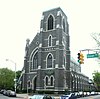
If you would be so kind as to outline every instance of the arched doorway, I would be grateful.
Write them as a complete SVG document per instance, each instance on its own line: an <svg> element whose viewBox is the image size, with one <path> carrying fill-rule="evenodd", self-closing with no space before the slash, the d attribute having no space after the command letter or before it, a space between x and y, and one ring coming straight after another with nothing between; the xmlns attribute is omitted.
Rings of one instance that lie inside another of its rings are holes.
<svg viewBox="0 0 100 99"><path fill-rule="evenodd" d="M34 94L36 91L36 86L37 76L36 74L33 78L32 83L32 88Z"/></svg>

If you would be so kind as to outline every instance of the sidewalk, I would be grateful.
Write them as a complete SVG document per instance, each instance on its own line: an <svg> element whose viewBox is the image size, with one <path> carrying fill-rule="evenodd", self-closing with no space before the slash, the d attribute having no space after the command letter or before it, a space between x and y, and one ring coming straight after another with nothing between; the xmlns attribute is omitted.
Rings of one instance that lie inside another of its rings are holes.
<svg viewBox="0 0 100 99"><path fill-rule="evenodd" d="M30 96L27 94L17 94L16 98L17 97L19 99L30 99L28 97Z"/></svg>

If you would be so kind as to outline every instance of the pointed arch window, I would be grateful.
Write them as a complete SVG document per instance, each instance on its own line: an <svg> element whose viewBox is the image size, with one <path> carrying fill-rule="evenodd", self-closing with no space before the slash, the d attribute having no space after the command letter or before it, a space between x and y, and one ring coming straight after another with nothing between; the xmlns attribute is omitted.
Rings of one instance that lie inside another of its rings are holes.
<svg viewBox="0 0 100 99"><path fill-rule="evenodd" d="M54 22L53 17L51 14L48 19L48 30L49 30L53 29L53 20Z"/></svg>
<svg viewBox="0 0 100 99"><path fill-rule="evenodd" d="M63 30L65 33L65 20L63 18Z"/></svg>
<svg viewBox="0 0 100 99"><path fill-rule="evenodd" d="M49 54L47 58L47 68L52 68L52 64L53 58L51 54Z"/></svg>
<svg viewBox="0 0 100 99"><path fill-rule="evenodd" d="M33 69L37 69L38 67L38 54L37 52L34 56L33 61Z"/></svg>
<svg viewBox="0 0 100 99"><path fill-rule="evenodd" d="M47 77L46 76L45 81L46 86L48 86L48 84L49 78Z"/></svg>
<svg viewBox="0 0 100 99"><path fill-rule="evenodd" d="M50 81L50 85L53 86L54 79L51 75Z"/></svg>
<svg viewBox="0 0 100 99"><path fill-rule="evenodd" d="M64 67L66 67L66 60L64 56Z"/></svg>
<svg viewBox="0 0 100 99"><path fill-rule="evenodd" d="M27 85L29 88L31 84L30 83L32 82L29 81L28 80Z"/></svg>
<svg viewBox="0 0 100 99"><path fill-rule="evenodd" d="M29 72L32 72L33 70L38 68L38 47L37 47L30 53L29 60Z"/></svg>
<svg viewBox="0 0 100 99"><path fill-rule="evenodd" d="M52 36L50 35L48 39L48 46L52 46Z"/></svg>

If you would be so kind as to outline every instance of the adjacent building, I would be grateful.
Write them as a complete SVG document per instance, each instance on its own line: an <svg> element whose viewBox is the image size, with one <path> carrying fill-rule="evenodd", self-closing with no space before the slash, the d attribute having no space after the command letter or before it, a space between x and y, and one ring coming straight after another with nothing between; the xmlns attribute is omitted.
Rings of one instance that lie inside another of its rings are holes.
<svg viewBox="0 0 100 99"><path fill-rule="evenodd" d="M60 7L56 8L46 11L43 12L40 26L40 30L39 34L38 32L31 43L29 39L26 40L25 54L24 65L20 79L19 78L20 84L20 88L23 90L31 90L34 92L59 92L57 93L63 92L66 90L71 91L75 91L88 90L89 86L89 78L81 73L81 66L71 57L70 50L70 43L69 28L68 19L67 17Z"/></svg>

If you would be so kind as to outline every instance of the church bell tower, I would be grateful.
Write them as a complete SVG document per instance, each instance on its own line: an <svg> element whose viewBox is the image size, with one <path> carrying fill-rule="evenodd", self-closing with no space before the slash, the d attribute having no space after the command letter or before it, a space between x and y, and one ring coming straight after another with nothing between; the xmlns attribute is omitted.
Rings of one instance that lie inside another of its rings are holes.
<svg viewBox="0 0 100 99"><path fill-rule="evenodd" d="M43 13L40 26L40 38L39 43L40 41L39 48L39 65L41 68L38 72L38 77L44 79L44 89L48 89L53 90L62 91L64 90L66 86L70 87L70 83L67 79L69 78L70 74L70 52L69 29L69 25L67 20L67 16L65 14L61 9L60 7L53 9L43 12ZM40 79L37 79L39 83L38 84L38 90L41 86L41 90L43 88L41 84L40 84L41 82ZM59 78L60 76L60 80Z"/></svg>

